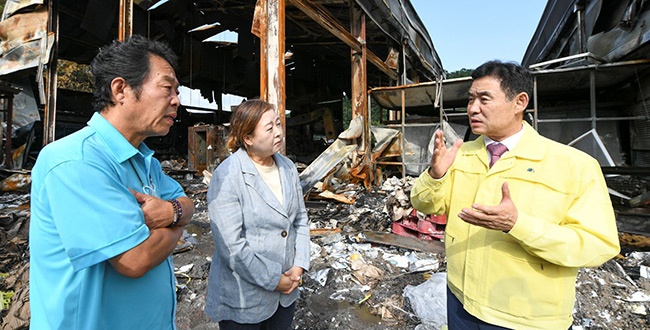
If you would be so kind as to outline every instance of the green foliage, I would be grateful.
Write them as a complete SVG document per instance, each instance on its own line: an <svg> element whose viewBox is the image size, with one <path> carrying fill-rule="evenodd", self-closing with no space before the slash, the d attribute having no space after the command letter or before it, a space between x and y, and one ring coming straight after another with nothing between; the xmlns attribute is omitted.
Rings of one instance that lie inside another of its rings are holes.
<svg viewBox="0 0 650 330"><path fill-rule="evenodd" d="M57 71L58 87L60 88L84 92L92 93L93 89L93 80L89 65L85 65L70 61L63 60L59 59L57 65Z"/></svg>
<svg viewBox="0 0 650 330"><path fill-rule="evenodd" d="M342 103L343 113L343 117L344 129L347 129L352 118L351 100L348 98L344 98ZM380 118L381 110L378 104L373 103L371 107L371 112L370 116L371 120L371 125L376 126L380 124Z"/></svg>
<svg viewBox="0 0 650 330"><path fill-rule="evenodd" d="M467 77L471 76L472 73L474 69L469 69L463 68L461 69L456 71L450 72L445 71L446 77L448 79L456 78Z"/></svg>
<svg viewBox="0 0 650 330"><path fill-rule="evenodd" d="M343 119L344 129L345 129L349 128L349 124L352 118L351 101L349 98L344 98L342 103L343 115Z"/></svg>
<svg viewBox="0 0 650 330"><path fill-rule="evenodd" d="M380 124L381 120L380 121L381 108L378 104L374 103L373 103L371 107L371 124L374 126L376 126Z"/></svg>

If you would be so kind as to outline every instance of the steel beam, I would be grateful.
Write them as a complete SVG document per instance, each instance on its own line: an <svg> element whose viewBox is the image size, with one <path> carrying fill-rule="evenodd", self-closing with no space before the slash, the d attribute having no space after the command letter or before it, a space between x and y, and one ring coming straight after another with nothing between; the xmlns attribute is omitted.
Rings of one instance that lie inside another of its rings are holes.
<svg viewBox="0 0 650 330"><path fill-rule="evenodd" d="M365 48L365 39L363 42L358 40L349 32L333 17L323 7L308 0L287 0L293 5L304 13L347 45L354 51L361 52L363 46ZM391 80L398 80L398 73L392 69L374 53L367 51L366 57L369 62L387 75Z"/></svg>

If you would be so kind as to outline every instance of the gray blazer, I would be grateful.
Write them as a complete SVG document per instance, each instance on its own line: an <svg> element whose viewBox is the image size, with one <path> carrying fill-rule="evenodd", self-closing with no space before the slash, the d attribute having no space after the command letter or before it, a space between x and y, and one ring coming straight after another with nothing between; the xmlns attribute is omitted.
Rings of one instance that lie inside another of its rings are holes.
<svg viewBox="0 0 650 330"><path fill-rule="evenodd" d="M310 243L308 219L296 166L286 157L278 153L273 156L279 170L284 202L284 206L280 203L258 172L245 150L240 149L221 163L213 174L207 195L208 208L215 247L210 270L205 311L214 321L231 320L240 323L259 323L271 317L280 304L287 307L299 298L298 288L288 295L274 291L283 272L296 265L308 271L310 256Z"/></svg>

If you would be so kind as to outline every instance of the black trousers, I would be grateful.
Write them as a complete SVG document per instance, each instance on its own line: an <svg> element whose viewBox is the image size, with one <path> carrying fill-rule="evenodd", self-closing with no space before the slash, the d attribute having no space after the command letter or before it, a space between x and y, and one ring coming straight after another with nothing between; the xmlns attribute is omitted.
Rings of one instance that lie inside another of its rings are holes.
<svg viewBox="0 0 650 330"><path fill-rule="evenodd" d="M451 289L447 288L447 308L448 330L509 330L509 329L487 323L477 318L465 311L461 303L450 290Z"/></svg>
<svg viewBox="0 0 650 330"><path fill-rule="evenodd" d="M464 310L463 306L451 291L447 287L447 308L448 330L509 330L511 329L489 324L473 316ZM569 330L573 329L571 325L568 329Z"/></svg>
<svg viewBox="0 0 650 330"><path fill-rule="evenodd" d="M275 313L268 319L256 324L243 324L228 320L219 321L219 329L222 330L290 330L293 321L295 310L295 301L293 304L285 308L278 304L278 307Z"/></svg>

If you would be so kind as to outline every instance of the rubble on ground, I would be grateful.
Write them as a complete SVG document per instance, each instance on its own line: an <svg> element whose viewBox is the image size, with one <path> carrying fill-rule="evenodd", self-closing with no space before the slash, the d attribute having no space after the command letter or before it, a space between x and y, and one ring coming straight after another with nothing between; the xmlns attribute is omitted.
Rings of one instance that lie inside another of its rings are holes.
<svg viewBox="0 0 650 330"><path fill-rule="evenodd" d="M441 244L430 240L400 235L400 246L385 244L393 241L382 236L369 242L370 233L391 235L394 223L414 214L407 197L414 178L389 178L381 186L368 191L359 186L340 182L328 185L331 195L317 190L309 192L307 203L312 235L310 272L304 274L294 322L294 329L435 329L432 310L426 316L418 306L421 300L436 298L427 288L435 286L428 279L439 279L446 270L444 252L435 252L437 246L420 243ZM574 329L644 329L649 327L650 289L650 255L646 246L625 247L620 256L597 268L580 270L576 285L577 300L574 312ZM202 179L181 171L177 178L195 203L196 212L174 254L178 294L177 325L180 330L201 330L218 329L218 325L210 321L203 312L213 246L205 196L208 184ZM29 316L28 285L29 254L27 246L29 218L29 192L24 189L3 192L0 197L0 289L3 299L1 330L28 328ZM353 203L342 202L341 195ZM636 190L630 197L644 193ZM428 220L420 216L415 222Z"/></svg>

